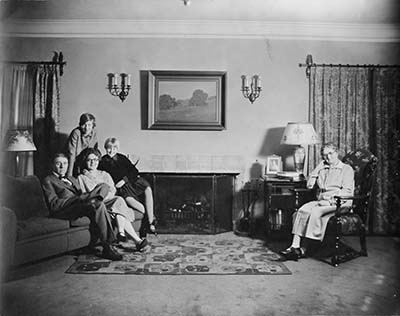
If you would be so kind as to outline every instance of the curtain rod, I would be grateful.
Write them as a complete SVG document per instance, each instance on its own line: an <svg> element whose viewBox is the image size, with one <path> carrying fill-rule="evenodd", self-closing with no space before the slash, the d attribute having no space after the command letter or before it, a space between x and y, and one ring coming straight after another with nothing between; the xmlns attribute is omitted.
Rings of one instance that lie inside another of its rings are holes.
<svg viewBox="0 0 400 316"><path fill-rule="evenodd" d="M400 68L400 65L381 65L365 64L361 65L357 64L356 65L344 64L317 64L313 62L312 54L308 54L306 58L306 62L305 63L301 63L300 62L299 67L306 67L306 75L308 79L310 78L311 70L312 67L337 67L356 68Z"/></svg>
<svg viewBox="0 0 400 316"><path fill-rule="evenodd" d="M362 64L363 65L358 64L354 65L355 64L349 65L351 64L318 64L314 63L310 64L303 63L299 63L299 67L337 67L362 68L371 68L369 67L376 68L400 68L400 65L390 65Z"/></svg>
<svg viewBox="0 0 400 316"><path fill-rule="evenodd" d="M60 67L60 76L64 75L63 74L63 67L67 64L63 59L63 55L61 51L59 52L54 51L54 55L52 59L52 61L1 61L2 63L9 64L17 64L36 65L59 65Z"/></svg>
<svg viewBox="0 0 400 316"><path fill-rule="evenodd" d="M7 64L11 63L16 64L48 64L61 65L65 65L66 63L67 62L62 62L44 61L2 61L2 63L7 63Z"/></svg>

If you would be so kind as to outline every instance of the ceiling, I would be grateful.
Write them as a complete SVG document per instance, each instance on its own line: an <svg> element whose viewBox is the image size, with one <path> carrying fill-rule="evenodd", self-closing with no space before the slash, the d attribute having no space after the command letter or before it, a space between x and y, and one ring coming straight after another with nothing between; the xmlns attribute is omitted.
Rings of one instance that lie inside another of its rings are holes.
<svg viewBox="0 0 400 316"><path fill-rule="evenodd" d="M75 36L95 36L100 33L106 36L185 36L229 37L233 36L246 37L314 37L349 40L357 38L362 40L399 41L400 33L400 1L396 0L230 0L190 0L190 5L185 5L183 0L14 0L0 0L4 33L10 36Z"/></svg>
<svg viewBox="0 0 400 316"><path fill-rule="evenodd" d="M0 0L3 6L13 7L9 13L9 17L20 18L61 19L113 19L117 18L130 19L161 20L159 19L177 20L196 19L261 21L310 22L371 23L399 23L400 2L396 0L246 0L190 0L190 4L186 6L183 0L24 0L20 1L10 0Z"/></svg>

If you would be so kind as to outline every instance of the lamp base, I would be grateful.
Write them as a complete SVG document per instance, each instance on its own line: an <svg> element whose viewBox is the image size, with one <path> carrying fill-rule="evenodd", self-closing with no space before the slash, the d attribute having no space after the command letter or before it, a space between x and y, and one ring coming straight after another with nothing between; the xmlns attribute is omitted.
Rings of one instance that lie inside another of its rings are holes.
<svg viewBox="0 0 400 316"><path fill-rule="evenodd" d="M20 162L19 153L20 152L15 152L15 164L14 175L15 177L19 177L20 175L20 165L19 160Z"/></svg>
<svg viewBox="0 0 400 316"><path fill-rule="evenodd" d="M294 164L296 172L300 173L298 174L303 174L304 170L304 163L306 154L305 153L305 148L301 146L299 146L295 149L294 154Z"/></svg>

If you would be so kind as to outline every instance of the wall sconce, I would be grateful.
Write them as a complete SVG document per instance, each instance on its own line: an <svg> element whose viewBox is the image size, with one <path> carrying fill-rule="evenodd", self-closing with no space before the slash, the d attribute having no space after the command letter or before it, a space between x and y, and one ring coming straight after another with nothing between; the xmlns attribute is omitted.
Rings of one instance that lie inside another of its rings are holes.
<svg viewBox="0 0 400 316"><path fill-rule="evenodd" d="M243 75L241 76L242 82L242 86L241 90L244 97L249 99L249 100L253 105L253 102L259 97L261 90L262 92L261 83L261 78L257 75L252 76L250 87L249 85L249 81L247 77L248 76Z"/></svg>
<svg viewBox="0 0 400 316"><path fill-rule="evenodd" d="M129 91L131 87L131 75L126 73L122 73L118 75L117 73L113 74L114 73L110 73L106 76L108 76L108 87L107 87L112 96L118 96L122 102L125 100L129 93ZM121 83L119 87L118 82L119 82L118 77L120 77L120 78Z"/></svg>

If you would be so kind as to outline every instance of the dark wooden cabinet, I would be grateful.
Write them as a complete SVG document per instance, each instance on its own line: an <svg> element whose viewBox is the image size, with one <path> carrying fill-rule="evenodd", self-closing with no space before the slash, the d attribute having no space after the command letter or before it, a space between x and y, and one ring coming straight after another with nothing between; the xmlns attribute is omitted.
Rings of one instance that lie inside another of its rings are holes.
<svg viewBox="0 0 400 316"><path fill-rule="evenodd" d="M296 196L293 189L298 188L305 188L306 182L305 180L297 181L281 180L278 178L265 178L264 183L266 230L267 235L273 234L275 233L290 234L292 226L292 216L296 209L296 205L301 205L301 201L296 201Z"/></svg>

